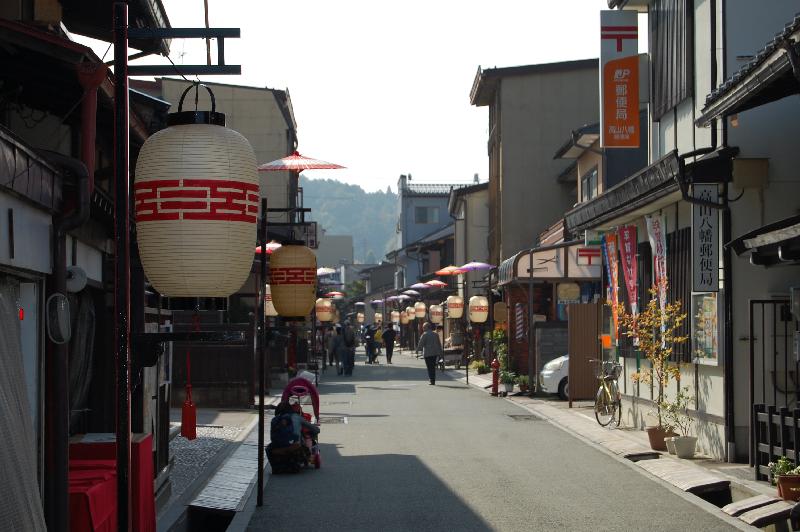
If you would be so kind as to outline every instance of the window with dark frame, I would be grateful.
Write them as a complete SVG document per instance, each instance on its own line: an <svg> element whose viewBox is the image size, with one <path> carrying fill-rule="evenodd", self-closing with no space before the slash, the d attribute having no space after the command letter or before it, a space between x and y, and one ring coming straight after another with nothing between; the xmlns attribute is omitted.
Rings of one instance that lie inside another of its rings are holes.
<svg viewBox="0 0 800 532"><path fill-rule="evenodd" d="M584 202L591 200L598 195L598 170L596 165L581 178L581 201Z"/></svg>
<svg viewBox="0 0 800 532"><path fill-rule="evenodd" d="M437 207L423 206L417 206L415 209L414 218L416 224L435 224L439 222L439 210Z"/></svg>

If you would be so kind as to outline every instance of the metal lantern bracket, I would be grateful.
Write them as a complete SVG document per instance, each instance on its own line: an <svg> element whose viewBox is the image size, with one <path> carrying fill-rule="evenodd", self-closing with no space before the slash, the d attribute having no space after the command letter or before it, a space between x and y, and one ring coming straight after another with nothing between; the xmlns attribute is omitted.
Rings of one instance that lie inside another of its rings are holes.
<svg viewBox="0 0 800 532"><path fill-rule="evenodd" d="M226 65L224 55L224 38L240 38L240 28L128 28L128 39L135 39L151 40L160 39L180 39L195 38L208 39L213 38L217 39L218 65L132 65L127 67L128 76L160 76L176 74L184 76L199 75L241 75L241 65Z"/></svg>

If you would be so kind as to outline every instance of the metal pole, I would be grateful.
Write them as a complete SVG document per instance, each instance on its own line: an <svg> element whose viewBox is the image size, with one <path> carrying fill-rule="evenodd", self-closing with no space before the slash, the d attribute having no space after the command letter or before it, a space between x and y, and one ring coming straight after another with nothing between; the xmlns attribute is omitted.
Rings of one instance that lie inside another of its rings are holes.
<svg viewBox="0 0 800 532"><path fill-rule="evenodd" d="M538 392L538 379L533 378L538 372L538 365L535 360L536 356L534 349L534 317L533 310L534 300L533 293L534 289L533 264L533 258L534 252L532 247L529 253L529 271L528 294L528 363L529 379L531 379L534 385L530 388Z"/></svg>
<svg viewBox="0 0 800 532"><path fill-rule="evenodd" d="M127 61L128 47L127 39L128 7L125 2L114 2L114 162L115 196L114 226L115 230L115 274L114 278L115 296L115 347L117 367L116 383L117 401L116 447L117 463L117 509L118 531L128 532L131 525L130 502L130 365L130 290L129 171L129 114Z"/></svg>
<svg viewBox="0 0 800 532"><path fill-rule="evenodd" d="M261 198L261 216L259 232L259 237L261 249L260 260L259 293L257 340L258 348L259 395L258 417L258 467L257 490L257 506L261 507L263 503L264 457L265 422L264 415L265 385L265 352L266 348L265 307L267 269L266 264L267 220L267 198Z"/></svg>

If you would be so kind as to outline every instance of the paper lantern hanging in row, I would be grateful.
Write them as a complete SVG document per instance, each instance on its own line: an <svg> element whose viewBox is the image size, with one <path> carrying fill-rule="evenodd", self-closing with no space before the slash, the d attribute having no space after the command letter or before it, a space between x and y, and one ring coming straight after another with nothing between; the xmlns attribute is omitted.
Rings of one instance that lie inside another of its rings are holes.
<svg viewBox="0 0 800 532"><path fill-rule="evenodd" d="M301 318L309 315L315 304L317 283L317 266L315 254L304 245L285 244L273 252L270 263L270 275L273 303L280 316L287 318Z"/></svg>
<svg viewBox="0 0 800 532"><path fill-rule="evenodd" d="M416 317L415 310L413 306L410 306L405 309L405 312L410 320L412 320L416 319Z"/></svg>
<svg viewBox="0 0 800 532"><path fill-rule="evenodd" d="M431 305L429 309L430 321L435 324L441 324L443 320L443 309L441 305Z"/></svg>
<svg viewBox="0 0 800 532"><path fill-rule="evenodd" d="M259 183L255 153L245 137L225 126L225 115L216 112L213 94L208 88L212 104L211 111L182 111L185 94L198 85L192 85L181 95L177 113L168 114L166 128L151 135L142 146L137 160L133 193L137 240L141 261L148 280L160 294L171 297L227 297L241 288L251 271L258 213Z"/></svg>
<svg viewBox="0 0 800 532"><path fill-rule="evenodd" d="M424 319L426 315L427 308L425 303L420 301L415 303L414 308L415 317L419 319Z"/></svg>
<svg viewBox="0 0 800 532"><path fill-rule="evenodd" d="M374 317L374 322L377 323L382 323L383 319L383 314L380 312L375 312Z"/></svg>
<svg viewBox="0 0 800 532"><path fill-rule="evenodd" d="M271 288L269 284L265 284L265 296L264 309L266 317L275 317L279 316L279 315L272 302Z"/></svg>
<svg viewBox="0 0 800 532"><path fill-rule="evenodd" d="M475 295L470 298L469 303L469 320L474 323L485 323L488 318L489 305L488 300L485 296Z"/></svg>
<svg viewBox="0 0 800 532"><path fill-rule="evenodd" d="M407 311L403 311L400 316L400 323L403 325L407 325L410 321L412 315L413 317L413 314L409 314Z"/></svg>
<svg viewBox="0 0 800 532"><path fill-rule="evenodd" d="M315 311L317 320L321 322L328 322L332 321L334 316L333 309L333 305L331 300L327 298L317 298L315 305Z"/></svg>
<svg viewBox="0 0 800 532"><path fill-rule="evenodd" d="M359 312L358 314L357 312L356 319L357 323L364 323L365 319L365 317L364 313Z"/></svg>
<svg viewBox="0 0 800 532"><path fill-rule="evenodd" d="M391 319L392 323L399 323L400 321L400 312L398 311L392 311L391 314Z"/></svg>
<svg viewBox="0 0 800 532"><path fill-rule="evenodd" d="M454 319L458 319L463 316L464 306L463 297L455 295L452 295L447 298L446 303L447 307L448 317Z"/></svg>

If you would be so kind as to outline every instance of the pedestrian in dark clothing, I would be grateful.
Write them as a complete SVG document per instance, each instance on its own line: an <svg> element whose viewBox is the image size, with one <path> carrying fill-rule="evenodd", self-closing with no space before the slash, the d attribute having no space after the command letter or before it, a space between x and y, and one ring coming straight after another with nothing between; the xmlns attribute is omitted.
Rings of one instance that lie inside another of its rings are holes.
<svg viewBox="0 0 800 532"><path fill-rule="evenodd" d="M392 364L392 357L396 333L392 325L388 325L382 334L382 338L386 349L386 354L387 364Z"/></svg>
<svg viewBox="0 0 800 532"><path fill-rule="evenodd" d="M374 324L370 324L367 328L363 336L365 343L365 347L367 358L366 364L372 364L375 358L375 333L378 327Z"/></svg>
<svg viewBox="0 0 800 532"><path fill-rule="evenodd" d="M430 381L429 385L435 385L435 377L436 363L443 354L442 344L438 334L434 331L431 323L427 322L423 325L424 331L417 346L416 351L421 352L426 364Z"/></svg>

